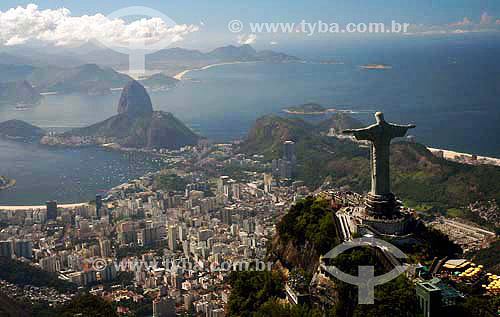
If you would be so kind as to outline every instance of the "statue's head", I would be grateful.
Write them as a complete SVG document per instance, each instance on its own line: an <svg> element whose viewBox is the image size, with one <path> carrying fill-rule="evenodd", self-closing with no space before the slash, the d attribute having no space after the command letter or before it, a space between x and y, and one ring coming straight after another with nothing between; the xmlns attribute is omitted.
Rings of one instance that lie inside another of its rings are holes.
<svg viewBox="0 0 500 317"><path fill-rule="evenodd" d="M377 123L380 123L385 122L383 113L381 112L376 112L375 115Z"/></svg>

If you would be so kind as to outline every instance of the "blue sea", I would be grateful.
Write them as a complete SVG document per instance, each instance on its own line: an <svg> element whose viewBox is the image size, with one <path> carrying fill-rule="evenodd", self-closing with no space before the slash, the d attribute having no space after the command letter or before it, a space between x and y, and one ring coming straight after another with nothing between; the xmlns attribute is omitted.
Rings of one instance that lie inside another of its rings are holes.
<svg viewBox="0 0 500 317"><path fill-rule="evenodd" d="M143 153L128 153L91 147L78 149L66 148L50 148L36 144L2 140L0 144L0 175L6 175L16 180L16 185L0 192L0 205L42 205L48 200L56 200L61 203L84 202L94 199L96 194L105 194L110 188L159 169L161 165L157 158L149 156Z"/></svg>
<svg viewBox="0 0 500 317"><path fill-rule="evenodd" d="M354 46L320 47L311 52L299 47L291 52L306 59L305 63L270 64L266 63L247 63L219 66L200 71L190 71L178 86L168 91L150 93L155 109L171 112L198 133L211 139L223 141L244 137L257 117L271 113L281 113L282 108L312 102L343 110L352 110L357 118L371 124L374 111L384 111L387 120L403 124L415 123L418 127L411 131L418 141L430 146L489 156L500 157L500 110L497 90L500 86L500 42L494 37L467 38L458 36L444 39L440 38L407 40L396 43L383 41L370 45L363 43ZM18 179L18 187L0 193L0 204L18 204L39 203L49 199L58 199L65 202L92 198L96 190L109 188L134 175L121 178L108 177L107 164L115 162L118 154L101 150L56 150L35 146L14 145L9 141L0 141L0 174ZM0 120L21 119L42 127L64 129L92 124L115 114L120 93L102 97L75 96L45 96L41 104L29 110L17 111L13 105L0 107ZM52 183L53 187L23 187L20 179L48 179L42 183ZM393 65L390 70L362 70L359 64L380 63ZM132 166L129 158L116 162L117 166ZM86 183L82 179L93 173L100 176ZM84 164L84 158L88 156L95 157L93 164ZM320 59L335 60L337 64L319 63ZM16 160L24 160L24 164L16 164ZM54 159L58 164L47 164ZM68 170L78 171L69 175Z"/></svg>

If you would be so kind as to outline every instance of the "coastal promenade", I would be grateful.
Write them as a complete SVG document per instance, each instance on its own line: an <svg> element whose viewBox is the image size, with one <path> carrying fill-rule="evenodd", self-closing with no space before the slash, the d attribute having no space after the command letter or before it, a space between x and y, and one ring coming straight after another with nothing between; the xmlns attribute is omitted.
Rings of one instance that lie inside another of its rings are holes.
<svg viewBox="0 0 500 317"><path fill-rule="evenodd" d="M31 206L0 206L0 211L12 211L27 210L31 210L44 209L47 207L44 205L33 205ZM72 204L61 204L57 206L58 208L69 209L77 207L84 206L88 205L88 203L74 203Z"/></svg>
<svg viewBox="0 0 500 317"><path fill-rule="evenodd" d="M457 161L463 163L476 165L474 164L483 164L500 166L500 159L498 158L489 157L470 154L468 153L464 153L448 150L428 147L428 150L432 152L435 155L440 156L447 160Z"/></svg>

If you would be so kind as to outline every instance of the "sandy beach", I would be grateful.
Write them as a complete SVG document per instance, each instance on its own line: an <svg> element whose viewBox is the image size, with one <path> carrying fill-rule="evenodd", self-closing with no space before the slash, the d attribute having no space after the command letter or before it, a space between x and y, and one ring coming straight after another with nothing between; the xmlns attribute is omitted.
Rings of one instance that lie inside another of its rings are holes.
<svg viewBox="0 0 500 317"><path fill-rule="evenodd" d="M29 210L44 209L47 207L44 205L38 205L36 206L0 206L0 211L5 211L10 210L14 211L19 210ZM61 208L65 209L88 205L88 203L74 203L72 204L58 204L57 208Z"/></svg>
<svg viewBox="0 0 500 317"><path fill-rule="evenodd" d="M183 77L188 73L192 71L204 70L209 69L213 67L226 65L230 65L246 63L256 63L254 62L245 62L238 61L234 62L228 62L212 64L199 68L197 68L185 70L175 75L174 78L178 80L182 80Z"/></svg>
<svg viewBox="0 0 500 317"><path fill-rule="evenodd" d="M442 152L443 154L443 158L449 160L455 160L459 157L465 157L471 161L466 163L478 162L478 161L483 163L481 164L487 164L500 166L500 159L492 157L480 156L479 155L475 156L475 158L473 162L472 160L473 154L465 153L458 152L444 149L440 149L428 147L428 150L435 154L437 152Z"/></svg>

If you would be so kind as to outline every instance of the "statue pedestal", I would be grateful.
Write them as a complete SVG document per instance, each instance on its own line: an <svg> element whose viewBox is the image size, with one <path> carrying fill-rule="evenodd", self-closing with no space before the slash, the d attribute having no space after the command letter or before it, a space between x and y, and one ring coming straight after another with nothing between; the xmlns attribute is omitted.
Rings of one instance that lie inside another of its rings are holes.
<svg viewBox="0 0 500 317"><path fill-rule="evenodd" d="M387 195L374 195L370 193L365 197L365 203L366 211L376 218L389 218L389 219L393 218L399 214L399 210L400 204L395 198L395 197L392 193Z"/></svg>
<svg viewBox="0 0 500 317"><path fill-rule="evenodd" d="M367 228L378 235L399 236L405 236L412 231L413 216L403 211L399 202L398 202L393 194L383 195L366 194L364 201L364 206L361 206L355 214L359 224Z"/></svg>

